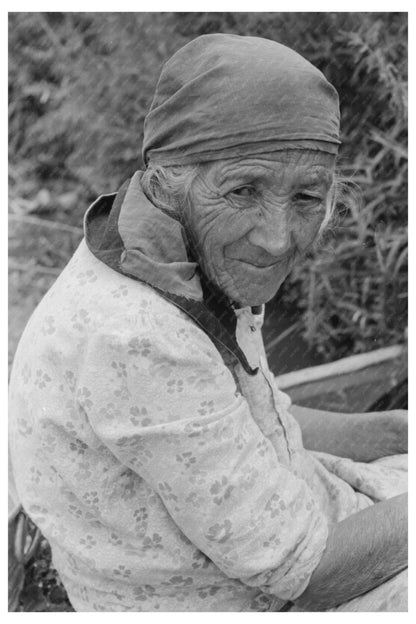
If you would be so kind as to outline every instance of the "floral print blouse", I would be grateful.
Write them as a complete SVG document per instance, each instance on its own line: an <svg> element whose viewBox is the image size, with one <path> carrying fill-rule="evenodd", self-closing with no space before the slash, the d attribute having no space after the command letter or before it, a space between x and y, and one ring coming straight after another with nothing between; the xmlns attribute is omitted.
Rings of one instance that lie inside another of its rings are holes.
<svg viewBox="0 0 416 624"><path fill-rule="evenodd" d="M10 387L10 448L17 491L26 510L51 544L54 562L76 611L278 611L303 592L325 549L329 522L334 522L376 501L408 489L400 456L366 465L325 454L304 451L299 427L290 413L290 397L279 391L268 367L261 338L262 317L246 309L238 310L237 339L251 365L260 367L256 376L248 375L239 364L231 371L207 336L189 317L147 285L117 273L95 258L83 242L70 262L32 316L17 350Z"/></svg>

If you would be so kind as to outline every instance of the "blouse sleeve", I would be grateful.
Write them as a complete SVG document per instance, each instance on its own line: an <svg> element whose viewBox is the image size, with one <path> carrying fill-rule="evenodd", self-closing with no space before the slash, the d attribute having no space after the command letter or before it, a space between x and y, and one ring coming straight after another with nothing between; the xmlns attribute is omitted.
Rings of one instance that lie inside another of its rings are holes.
<svg viewBox="0 0 416 624"><path fill-rule="evenodd" d="M186 536L227 575L285 600L293 600L304 591L326 545L328 525L306 483L279 462L273 447L252 418L246 401L238 392L231 374L208 337L189 320L168 315L148 319L132 332L126 326L91 336L79 379L80 402L96 434L118 459L148 482L161 498L172 518Z"/></svg>

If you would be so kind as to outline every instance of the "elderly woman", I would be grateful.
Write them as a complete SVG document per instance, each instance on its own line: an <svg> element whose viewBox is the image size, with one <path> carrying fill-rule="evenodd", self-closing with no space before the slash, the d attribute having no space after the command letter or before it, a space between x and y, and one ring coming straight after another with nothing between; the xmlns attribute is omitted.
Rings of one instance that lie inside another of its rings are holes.
<svg viewBox="0 0 416 624"><path fill-rule="evenodd" d="M403 412L335 415L297 407L277 387L267 363L261 337L264 304L273 297L296 261L311 247L329 218L335 195L334 167L339 141L338 95L319 70L292 50L266 39L217 34L199 37L177 52L164 66L144 129L144 172L138 172L115 194L101 196L88 210L85 220L85 240L33 315L20 342L11 379L11 450L17 489L25 509L51 543L54 562L76 611L181 611L406 610L407 518L406 418Z"/></svg>

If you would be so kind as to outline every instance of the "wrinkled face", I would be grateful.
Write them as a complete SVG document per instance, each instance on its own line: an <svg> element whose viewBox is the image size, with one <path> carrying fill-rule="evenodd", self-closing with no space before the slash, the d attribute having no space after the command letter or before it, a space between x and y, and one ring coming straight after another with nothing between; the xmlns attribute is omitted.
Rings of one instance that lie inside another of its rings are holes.
<svg viewBox="0 0 416 624"><path fill-rule="evenodd" d="M245 306L261 305L273 297L297 260L309 249L315 240L325 215L330 196L335 160L335 156L323 152L308 150L288 150L267 155L243 157L204 164L191 189L183 223L197 259L205 275L233 301Z"/></svg>

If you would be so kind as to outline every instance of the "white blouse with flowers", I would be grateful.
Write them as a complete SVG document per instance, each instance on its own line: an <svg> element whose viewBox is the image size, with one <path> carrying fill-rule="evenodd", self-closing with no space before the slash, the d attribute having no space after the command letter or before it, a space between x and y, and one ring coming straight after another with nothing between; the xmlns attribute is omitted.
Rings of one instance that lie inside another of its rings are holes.
<svg viewBox="0 0 416 624"><path fill-rule="evenodd" d="M407 489L407 474L400 456L366 464L326 454L308 452L303 448L300 429L290 412L290 398L278 390L267 365L261 338L261 318L248 309L238 310L237 339L252 366L260 367L256 376L247 375L240 364L231 372L210 339L188 316L148 286L117 273L95 258L83 243L33 315L18 347L11 379L11 454L17 490L26 510L51 544L54 562L76 611L277 611L304 591L325 547L329 525L369 505Z"/></svg>

